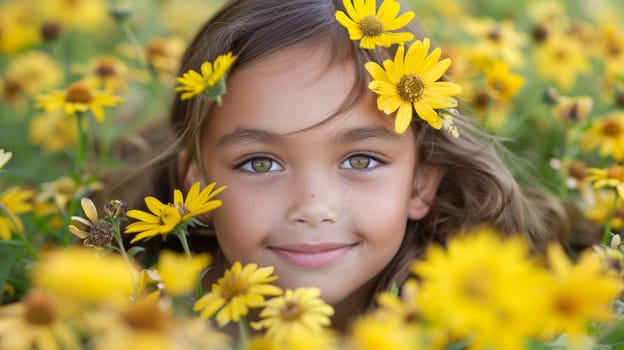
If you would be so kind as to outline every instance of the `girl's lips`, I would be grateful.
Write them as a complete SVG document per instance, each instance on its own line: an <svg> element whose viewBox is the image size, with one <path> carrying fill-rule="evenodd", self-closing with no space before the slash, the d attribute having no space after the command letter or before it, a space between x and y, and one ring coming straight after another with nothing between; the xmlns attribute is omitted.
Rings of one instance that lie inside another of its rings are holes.
<svg viewBox="0 0 624 350"><path fill-rule="evenodd" d="M280 247L269 247L273 252L281 258L291 264L300 267L320 267L334 262L349 252L356 244L322 244L320 245L292 245Z"/></svg>

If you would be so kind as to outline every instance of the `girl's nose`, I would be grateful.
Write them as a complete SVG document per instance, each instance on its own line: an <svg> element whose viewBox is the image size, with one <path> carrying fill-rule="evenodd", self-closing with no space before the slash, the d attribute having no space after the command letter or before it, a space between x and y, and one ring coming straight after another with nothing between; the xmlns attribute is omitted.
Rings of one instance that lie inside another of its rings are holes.
<svg viewBox="0 0 624 350"><path fill-rule="evenodd" d="M334 223L338 220L338 216L336 198L341 195L327 186L316 186L311 183L310 179L299 183L297 189L293 189L291 196L291 202L286 214L286 218L290 224L306 225L312 228L317 227L321 225Z"/></svg>

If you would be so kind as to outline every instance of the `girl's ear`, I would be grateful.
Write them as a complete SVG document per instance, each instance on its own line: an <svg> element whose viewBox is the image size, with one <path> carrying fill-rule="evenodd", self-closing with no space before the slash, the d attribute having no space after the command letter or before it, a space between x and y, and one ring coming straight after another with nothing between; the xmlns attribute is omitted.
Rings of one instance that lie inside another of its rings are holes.
<svg viewBox="0 0 624 350"><path fill-rule="evenodd" d="M416 176L413 187L408 206L408 218L414 220L422 219L428 212L434 199L440 182L443 176L444 172L438 168L428 167L423 173Z"/></svg>

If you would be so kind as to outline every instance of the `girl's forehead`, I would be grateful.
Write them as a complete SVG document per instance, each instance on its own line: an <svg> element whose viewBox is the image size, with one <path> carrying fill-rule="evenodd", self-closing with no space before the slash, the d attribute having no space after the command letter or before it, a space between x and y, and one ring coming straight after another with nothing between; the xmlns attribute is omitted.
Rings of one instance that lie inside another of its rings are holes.
<svg viewBox="0 0 624 350"><path fill-rule="evenodd" d="M286 134L310 128L323 123L340 109L351 94L356 77L353 62L332 60L332 52L326 45L311 46L298 46L284 49L237 69L227 79L227 92L223 98L222 105L216 107L209 123L209 128L219 133L227 133L239 127L270 129L273 133ZM373 96L369 93L352 107L338 114L351 115L366 113L377 116L381 115L375 108Z"/></svg>

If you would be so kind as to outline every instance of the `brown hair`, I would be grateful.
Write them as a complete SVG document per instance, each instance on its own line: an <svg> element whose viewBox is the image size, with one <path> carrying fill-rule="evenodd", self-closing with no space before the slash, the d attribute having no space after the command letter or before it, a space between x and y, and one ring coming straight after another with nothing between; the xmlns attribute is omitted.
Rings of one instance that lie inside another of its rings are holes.
<svg viewBox="0 0 624 350"><path fill-rule="evenodd" d="M548 242L557 238L553 227L566 232L565 214L557 202L535 192L530 196L523 192L501 159L500 141L480 130L473 118L457 113L454 122L460 132L460 138L455 138L443 131L434 130L416 116L412 125L415 132L418 160L418 176L427 166L441 169L444 174L428 214L421 220L408 222L403 244L396 256L380 275L377 291L388 288L392 283L401 283L408 275L409 261L421 254L423 248L432 242L444 243L452 234L464 232L478 225L487 224L499 230L502 234L527 233L534 251L541 253ZM369 61L382 62L393 55L395 48L361 49L356 42L350 40L347 31L334 18L336 10L344 10L341 0L231 0L202 27L187 49L182 61L181 73L191 69L198 70L203 61L212 61L219 55L232 51L237 57L233 70L292 45L311 45L322 42L331 45L335 61L351 60L356 68L357 76L350 96L342 107L347 109L366 92L369 76L362 66ZM186 101L176 98L171 113L171 122L179 137L177 144L188 155L179 173L184 175L192 162L200 162L199 152L202 132L211 112L212 102L200 96ZM415 23L408 27L419 40L425 36Z"/></svg>

